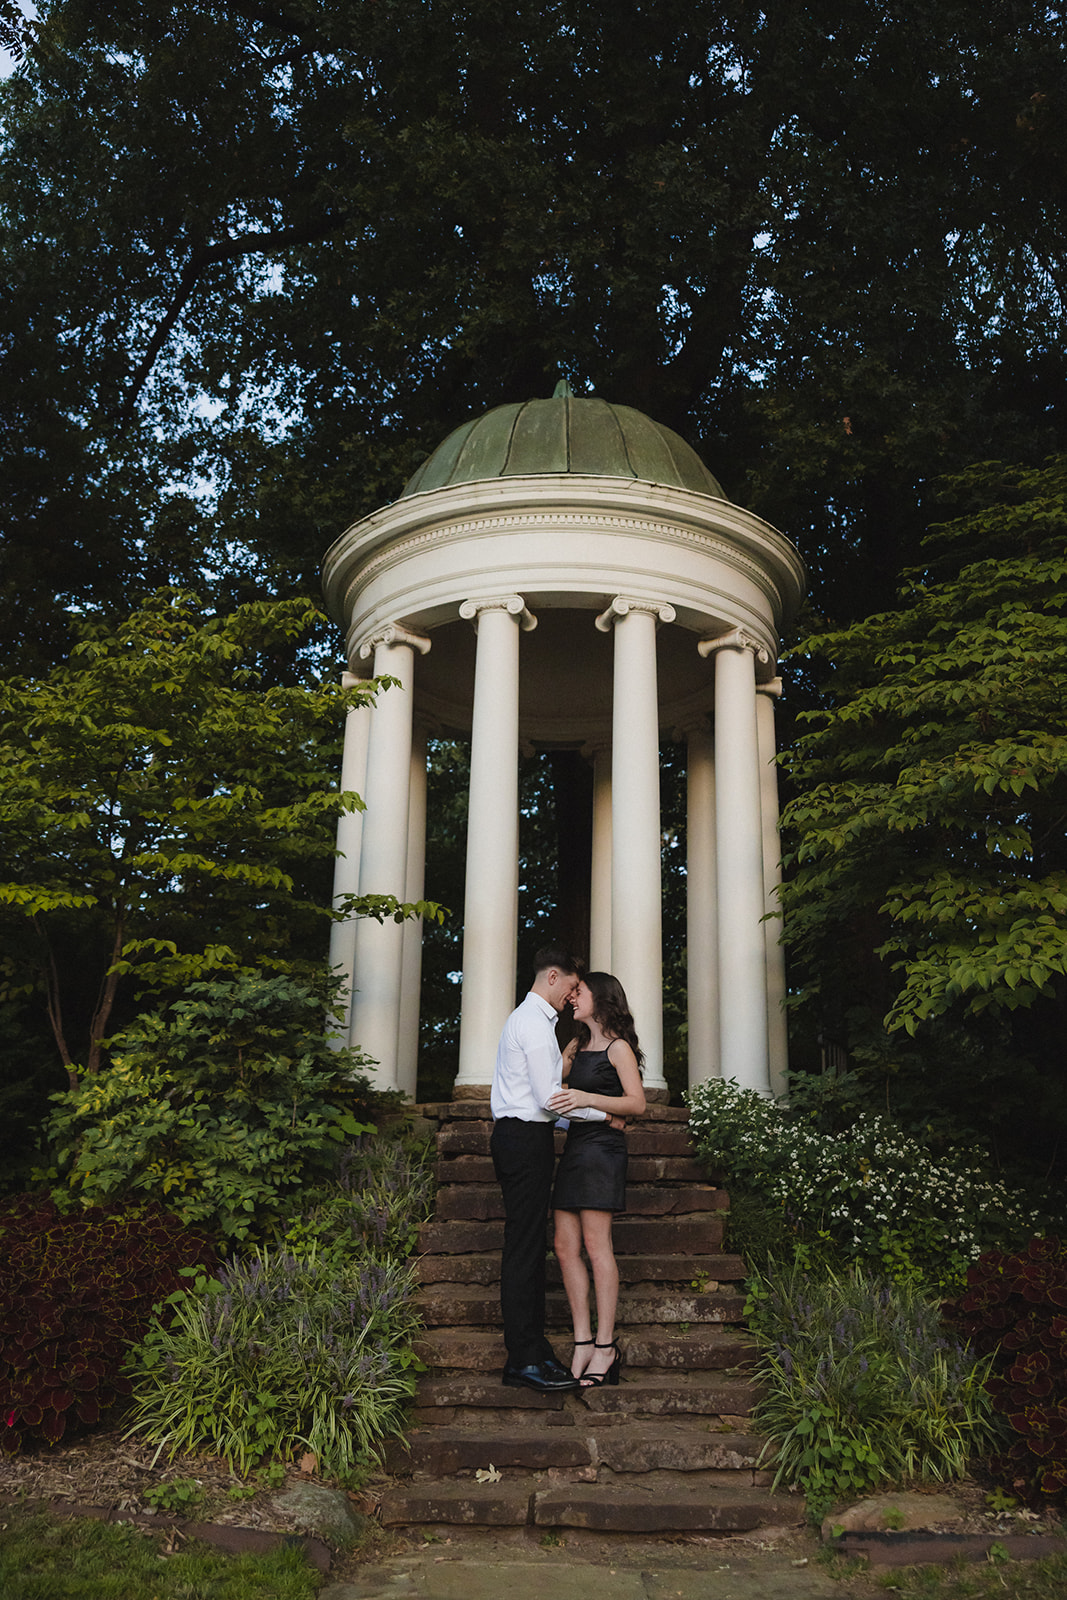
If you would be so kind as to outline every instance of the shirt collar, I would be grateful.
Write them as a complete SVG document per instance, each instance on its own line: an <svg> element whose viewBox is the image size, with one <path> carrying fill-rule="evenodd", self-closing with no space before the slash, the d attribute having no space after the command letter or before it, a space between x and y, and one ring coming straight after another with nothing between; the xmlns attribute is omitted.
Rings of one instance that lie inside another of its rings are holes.
<svg viewBox="0 0 1067 1600"><path fill-rule="evenodd" d="M530 990L527 995L528 1000L532 1000L545 1016L554 1023L557 1020L558 1014L548 1001L534 991Z"/></svg>

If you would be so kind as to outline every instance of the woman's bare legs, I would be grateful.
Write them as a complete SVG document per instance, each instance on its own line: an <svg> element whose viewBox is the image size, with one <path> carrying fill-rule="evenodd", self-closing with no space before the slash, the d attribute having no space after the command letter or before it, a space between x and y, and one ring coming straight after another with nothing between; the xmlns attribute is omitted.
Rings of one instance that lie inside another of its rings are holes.
<svg viewBox="0 0 1067 1600"><path fill-rule="evenodd" d="M592 1268L597 1310L596 1346L610 1347L614 1340L619 1281L619 1275L612 1244L612 1212L597 1210L582 1210L579 1214L579 1230ZM612 1348L594 1348L582 1371L587 1376L601 1375L607 1372L616 1357ZM586 1326L588 1326L588 1289L586 1289Z"/></svg>
<svg viewBox="0 0 1067 1600"><path fill-rule="evenodd" d="M558 1209L554 1213L554 1249L559 1262L572 1317L575 1348L570 1369L573 1376L580 1378L593 1353L589 1297L589 1278L582 1256L582 1225L580 1213Z"/></svg>

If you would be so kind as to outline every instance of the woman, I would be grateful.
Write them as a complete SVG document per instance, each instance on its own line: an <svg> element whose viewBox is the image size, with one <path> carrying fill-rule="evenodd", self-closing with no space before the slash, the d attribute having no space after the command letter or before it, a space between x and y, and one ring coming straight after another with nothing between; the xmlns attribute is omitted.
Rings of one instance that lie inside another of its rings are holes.
<svg viewBox="0 0 1067 1600"><path fill-rule="evenodd" d="M641 1078L642 1055L623 988L612 974L592 971L580 982L572 1006L579 1034L564 1054L565 1085L547 1102L550 1110L562 1115L587 1106L607 1112L611 1122L572 1122L556 1174L553 1201L555 1228L554 1246L573 1318L574 1344L571 1371L584 1387L617 1383L622 1359L614 1338L619 1277L611 1239L612 1213L624 1210L627 1155L623 1130L625 1117L642 1115L646 1104ZM597 1310L597 1338L592 1335L588 1276L582 1257L583 1243L592 1268Z"/></svg>

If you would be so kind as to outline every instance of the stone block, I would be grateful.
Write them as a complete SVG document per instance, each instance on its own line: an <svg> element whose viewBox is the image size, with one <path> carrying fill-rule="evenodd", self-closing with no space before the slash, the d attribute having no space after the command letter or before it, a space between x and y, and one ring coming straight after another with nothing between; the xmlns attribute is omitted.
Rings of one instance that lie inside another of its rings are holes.
<svg viewBox="0 0 1067 1600"><path fill-rule="evenodd" d="M619 1473L643 1473L662 1470L685 1472L713 1470L728 1473L748 1473L749 1481L765 1442L757 1436L715 1433L707 1426L701 1429L640 1423L610 1431L596 1441L600 1463Z"/></svg>
<svg viewBox="0 0 1067 1600"><path fill-rule="evenodd" d="M468 1428L434 1428L410 1433L405 1440L390 1440L385 1451L385 1468L390 1473L419 1472L444 1477L486 1469L520 1468L528 1472L542 1471L552 1467L581 1467L593 1464L586 1436L572 1428L526 1429L509 1433L484 1427Z"/></svg>
<svg viewBox="0 0 1067 1600"><path fill-rule="evenodd" d="M383 1497L381 1504L381 1519L384 1526L420 1524L483 1526L524 1526L529 1522L533 1480L511 1480L492 1485L463 1482L399 1485L390 1488Z"/></svg>

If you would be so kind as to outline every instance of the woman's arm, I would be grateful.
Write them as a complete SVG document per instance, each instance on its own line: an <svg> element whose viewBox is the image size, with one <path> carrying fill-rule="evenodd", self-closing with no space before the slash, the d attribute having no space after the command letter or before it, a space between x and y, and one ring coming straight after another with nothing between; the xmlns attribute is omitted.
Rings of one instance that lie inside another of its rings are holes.
<svg viewBox="0 0 1067 1600"><path fill-rule="evenodd" d="M632 1049L625 1041L617 1039L611 1042L608 1052L609 1059L617 1071L623 1090L622 1097L595 1094L565 1087L555 1093L547 1103L552 1111L565 1115L575 1110L588 1107L602 1111L609 1116L640 1116L645 1112L646 1102L636 1058Z"/></svg>
<svg viewBox="0 0 1067 1600"><path fill-rule="evenodd" d="M577 1035L568 1042L562 1054L562 1080L566 1082L578 1049Z"/></svg>

